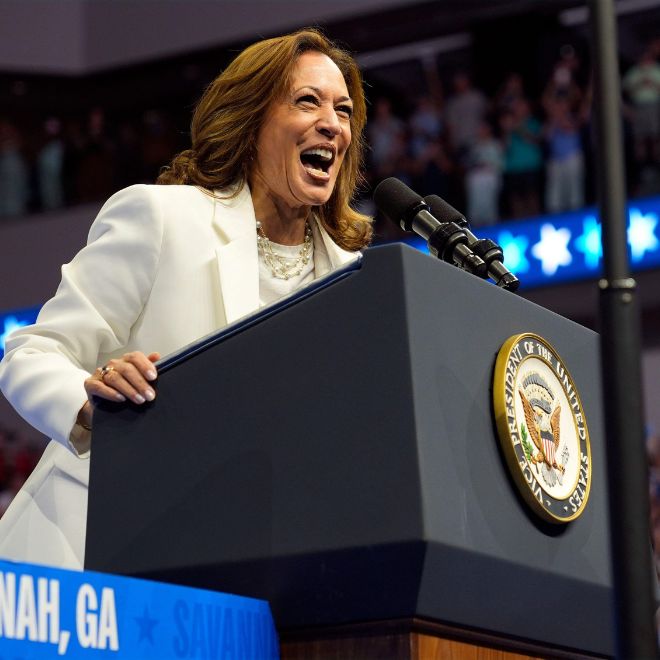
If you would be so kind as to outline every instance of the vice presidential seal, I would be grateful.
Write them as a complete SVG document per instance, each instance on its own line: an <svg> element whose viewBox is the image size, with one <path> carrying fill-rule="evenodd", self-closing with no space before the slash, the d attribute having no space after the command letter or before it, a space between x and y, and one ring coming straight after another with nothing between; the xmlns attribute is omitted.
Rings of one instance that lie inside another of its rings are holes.
<svg viewBox="0 0 660 660"><path fill-rule="evenodd" d="M499 351L495 366L493 390L495 418L500 442L510 471L523 497L533 510L545 520L555 523L564 523L575 519L583 512L588 499L591 483L591 460L589 436L583 409L578 392L568 370L553 347L537 334L525 333L510 337Z"/></svg>

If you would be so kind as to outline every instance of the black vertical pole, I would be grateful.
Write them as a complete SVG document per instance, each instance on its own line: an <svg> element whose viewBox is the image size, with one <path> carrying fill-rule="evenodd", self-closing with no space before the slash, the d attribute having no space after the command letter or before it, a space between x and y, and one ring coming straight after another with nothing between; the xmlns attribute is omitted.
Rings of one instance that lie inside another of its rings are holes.
<svg viewBox="0 0 660 660"><path fill-rule="evenodd" d="M657 645L654 621L655 607L650 541L648 483L645 453L641 382L639 316L635 295L635 281L630 276L627 247L627 218L625 204L620 92L616 31L613 0L589 0L595 91L593 103L597 122L597 152L600 209L605 277L600 282L601 355L604 390L613 572L615 591L617 656L621 658L657 658Z"/></svg>

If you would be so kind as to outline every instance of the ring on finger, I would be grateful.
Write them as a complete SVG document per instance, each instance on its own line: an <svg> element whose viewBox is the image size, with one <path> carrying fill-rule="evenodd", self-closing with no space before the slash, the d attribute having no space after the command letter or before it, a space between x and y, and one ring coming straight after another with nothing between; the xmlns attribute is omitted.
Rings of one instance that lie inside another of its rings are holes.
<svg viewBox="0 0 660 660"><path fill-rule="evenodd" d="M110 373L116 369L112 366L106 365L100 368L100 377L102 381L109 373Z"/></svg>

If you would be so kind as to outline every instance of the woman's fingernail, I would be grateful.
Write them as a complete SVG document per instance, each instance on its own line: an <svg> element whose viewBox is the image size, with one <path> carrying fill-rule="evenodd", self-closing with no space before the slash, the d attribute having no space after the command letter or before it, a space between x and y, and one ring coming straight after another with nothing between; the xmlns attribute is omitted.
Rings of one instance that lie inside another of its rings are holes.
<svg viewBox="0 0 660 660"><path fill-rule="evenodd" d="M139 394L136 394L134 397L134 401L139 404L141 404L145 402L145 401L144 397Z"/></svg>
<svg viewBox="0 0 660 660"><path fill-rule="evenodd" d="M149 401L153 401L155 397L155 393L150 387L143 392L145 398Z"/></svg>
<svg viewBox="0 0 660 660"><path fill-rule="evenodd" d="M153 380L156 379L157 375L156 371L152 369L147 371L147 376L149 380Z"/></svg>
<svg viewBox="0 0 660 660"><path fill-rule="evenodd" d="M126 400L126 398L120 393L116 393L115 397L118 401L122 402Z"/></svg>

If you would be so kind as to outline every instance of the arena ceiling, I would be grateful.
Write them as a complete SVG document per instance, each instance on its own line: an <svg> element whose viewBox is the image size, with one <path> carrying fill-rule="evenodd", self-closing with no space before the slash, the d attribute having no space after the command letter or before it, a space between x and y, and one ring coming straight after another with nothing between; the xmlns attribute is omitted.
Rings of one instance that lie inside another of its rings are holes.
<svg viewBox="0 0 660 660"><path fill-rule="evenodd" d="M565 7L585 6L584 0L440 0L421 2L416 0L260 0L0 0L0 71L29 74L82 75L174 56L194 51L241 44L258 37L272 35L307 25L335 26L332 36L342 37L356 51L387 48L398 44L463 30L474 22L530 11L556 11Z"/></svg>

